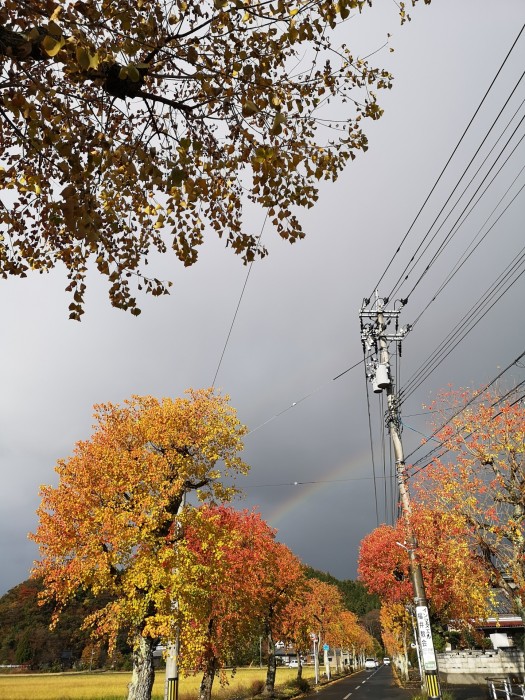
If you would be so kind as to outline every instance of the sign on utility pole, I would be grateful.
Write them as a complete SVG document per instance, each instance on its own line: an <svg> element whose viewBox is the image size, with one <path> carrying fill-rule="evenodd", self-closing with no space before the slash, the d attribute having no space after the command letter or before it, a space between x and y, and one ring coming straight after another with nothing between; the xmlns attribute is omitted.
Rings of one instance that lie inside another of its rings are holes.
<svg viewBox="0 0 525 700"><path fill-rule="evenodd" d="M437 661L433 644L424 584L421 567L417 553L417 542L412 531L410 495L407 484L407 477L401 435L401 426L397 398L390 370L389 343L396 342L399 349L402 339L411 327L399 328L400 309L384 309L389 300L379 298L376 291L376 299L370 307L370 300L365 300L360 311L361 337L365 354L371 353L367 366L367 375L372 383L374 393L387 393L387 413L386 422L391 438L395 456L397 480L403 517L405 521L408 540L405 547L409 555L411 575L419 634L420 656L423 668L425 685L429 698L441 700L441 693L439 683ZM387 332L388 326L394 322L394 332Z"/></svg>

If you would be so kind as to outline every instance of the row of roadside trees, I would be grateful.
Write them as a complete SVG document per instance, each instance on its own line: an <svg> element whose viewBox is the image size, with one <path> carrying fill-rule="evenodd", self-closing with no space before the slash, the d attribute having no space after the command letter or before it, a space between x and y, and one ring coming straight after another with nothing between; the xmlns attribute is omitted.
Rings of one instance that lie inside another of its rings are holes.
<svg viewBox="0 0 525 700"><path fill-rule="evenodd" d="M133 671L128 700L149 700L154 678L153 651L157 644L170 644L178 634L180 641L179 667L182 671L202 673L200 700L209 700L214 681L235 654L261 634L267 639L269 652L265 695L273 694L276 668L275 641L292 643L299 655L309 653L312 633L320 634L326 643L351 650L355 656L373 652L378 642L359 625L356 615L345 609L340 591L331 584L307 578L304 566L257 513L236 510L226 505L236 493L233 480L248 469L240 457L244 431L227 399L209 390L189 391L185 397L176 400L134 396L122 406L110 404L96 406L94 431L90 439L77 443L72 456L57 463L58 486L42 486L38 528L32 537L39 544L41 556L32 573L43 581L42 602L54 604L54 622L81 591L105 598L105 604L89 614L83 622L96 639L107 639L111 649L125 630L133 646ZM184 505L188 496L194 505Z"/></svg>
<svg viewBox="0 0 525 700"><path fill-rule="evenodd" d="M525 473L523 457L525 450L525 407L512 391L502 396L492 393L449 390L441 393L428 408L433 420L432 436L439 444L436 456L426 465L412 472L413 502L411 524L418 543L417 551L420 559L435 632L444 631L449 626L475 637L476 629L494 608L494 591L496 587L503 591L517 614L525 620ZM413 594L405 544L409 539L402 519L394 526L381 525L362 541L359 560L359 574L366 587L380 596L382 604L381 616L384 645L404 672L408 672L408 647L412 634L411 610Z"/></svg>

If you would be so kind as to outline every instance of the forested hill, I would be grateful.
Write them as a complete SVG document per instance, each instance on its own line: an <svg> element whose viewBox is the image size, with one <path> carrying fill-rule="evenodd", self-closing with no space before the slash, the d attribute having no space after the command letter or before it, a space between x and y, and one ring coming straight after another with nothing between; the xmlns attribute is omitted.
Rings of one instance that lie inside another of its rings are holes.
<svg viewBox="0 0 525 700"><path fill-rule="evenodd" d="M90 595L79 593L64 610L57 626L53 631L49 630L52 612L52 605L39 606L37 598L42 585L37 581L30 579L16 586L0 598L0 665L26 665L29 669L58 670L66 668L95 668L109 666L122 669L129 665L130 651L124 635L119 640L116 653L108 660L105 645L95 644L90 640L89 633L82 629L82 622L87 615L108 601L94 598ZM376 596L369 595L361 583L350 580L339 580L329 574L307 567L308 578L315 578L336 586L341 590L347 608L358 615L369 631L379 638L378 624L376 619L379 602Z"/></svg>
<svg viewBox="0 0 525 700"><path fill-rule="evenodd" d="M80 594L65 608L55 629L51 632L49 628L52 615L52 605L38 605L38 595L42 588L41 582L33 579L28 579L13 588L0 598L0 665L24 665L31 669L52 670L60 670L74 666L86 668L97 667L106 663L106 650L103 645L95 644L90 640L89 632L81 629L84 618L107 601L102 599L96 600L90 595ZM117 650L112 659L112 667L123 668L129 665L129 648L124 639L119 639Z"/></svg>
<svg viewBox="0 0 525 700"><path fill-rule="evenodd" d="M343 595L345 606L360 617L373 610L380 609L379 597L369 594L363 584L358 581L350 580L339 580L330 574L315 569L311 567L306 567L306 574L308 578L316 578L322 581L338 587Z"/></svg>

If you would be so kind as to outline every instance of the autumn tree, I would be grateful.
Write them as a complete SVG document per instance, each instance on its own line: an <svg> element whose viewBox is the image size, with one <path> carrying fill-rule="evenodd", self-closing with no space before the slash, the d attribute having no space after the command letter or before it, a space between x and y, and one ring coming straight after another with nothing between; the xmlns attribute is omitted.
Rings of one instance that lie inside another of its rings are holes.
<svg viewBox="0 0 525 700"><path fill-rule="evenodd" d="M319 639L322 634L323 640L330 627L331 623L338 619L344 610L341 593L337 587L315 578L311 578L306 581L300 596L293 598L286 606L283 612L280 633L281 640L293 645L296 651L298 659L298 678L302 678L302 670L301 655L308 653L312 645L311 635L316 634Z"/></svg>
<svg viewBox="0 0 525 700"><path fill-rule="evenodd" d="M468 525L472 546L481 556L484 566L494 582L504 590L518 613L525 619L525 409L522 401L516 401L512 391L503 397L495 393L447 390L441 393L430 407L436 420L435 436L441 443L440 456L418 474L417 497L429 506L447 511L464 519Z"/></svg>
<svg viewBox="0 0 525 700"><path fill-rule="evenodd" d="M200 700L210 700L214 678L247 643L261 632L265 608L260 605L260 600L265 598L265 588L268 581L273 582L279 573L271 568L285 566L286 560L272 555L275 549L282 549L275 541L275 531L266 524L257 513L216 506L203 506L191 514L185 529L184 539L178 548L177 555L179 572L192 586L185 586L177 601L180 629L180 667L188 672L202 671L203 675L199 695Z"/></svg>
<svg viewBox="0 0 525 700"><path fill-rule="evenodd" d="M274 692L276 675L276 667L275 642L284 637L287 624L287 609L291 601L303 599L306 581L304 574L304 567L298 558L283 543L275 542L275 546L270 550L265 574L260 583L260 589L251 614L258 616L262 623L262 630L267 642L268 650L267 673L263 694L267 696L273 696Z"/></svg>
<svg viewBox="0 0 525 700"><path fill-rule="evenodd" d="M210 390L190 390L184 398L158 400L154 398L135 396L122 405L106 404L94 407L96 423L91 438L77 443L73 455L57 463L58 486L42 486L38 528L32 538L39 544L41 556L32 573L44 581L43 602L52 601L55 605L55 620L79 590L89 590L96 596L102 593L110 594L110 602L89 616L84 623L99 637L108 637L113 645L121 628L128 630L134 645L134 669L128 700L149 700L153 681L152 650L156 639L166 631L173 614L172 603L186 583L177 573L175 544L183 531L177 522L184 493L196 491L200 499L215 498L223 502L232 496L234 489L223 485L219 477L245 473L247 468L239 457L244 431L226 397L217 396Z"/></svg>
<svg viewBox="0 0 525 700"><path fill-rule="evenodd" d="M79 319L83 311L86 269L90 263L108 279L111 304L138 314L134 285L156 295L167 293L169 284L143 272L151 251L165 252L171 247L184 266L193 264L209 227L247 262L264 253L253 230L245 230L242 215L245 197L264 209L278 234L292 243L304 235L296 210L313 206L318 196L318 181L336 179L347 162L368 147L361 120L379 118L382 113L375 92L392 86L389 72L352 53L334 30L355 12L364 10L373 0L316 0L287 3L282 0L118 0L102 3L97 0L4 0L0 9L0 186L9 192L0 211L0 273L4 276L25 276L30 269L46 272L62 262L67 270L71 294L70 317ZM401 2L401 19L407 16Z"/></svg>
<svg viewBox="0 0 525 700"><path fill-rule="evenodd" d="M306 655L312 647L311 635L315 634L320 642L352 651L354 658L362 652L368 652L374 650L374 641L359 622L357 615L345 609L344 597L340 587L315 577L307 578L306 585L301 595L291 600L285 608L281 630L281 640L293 644L299 660L298 669L298 678L302 677L301 655ZM325 575L329 580L336 581L333 576Z"/></svg>
<svg viewBox="0 0 525 700"><path fill-rule="evenodd" d="M403 603L385 602L380 611L380 619L382 630L382 636L384 647L394 663L401 673L404 679L408 679L408 645L412 635L412 623L409 609Z"/></svg>
<svg viewBox="0 0 525 700"><path fill-rule="evenodd" d="M431 615L443 622L453 619L456 623L486 616L490 590L489 581L480 559L470 545L468 528L463 518L458 515L414 505L412 513L411 524L418 543L417 551L420 559ZM370 591L378 594L383 604L408 604L414 598L409 568L409 558L403 544L407 539L405 520L401 518L395 527L382 525L364 538L360 547L358 569L359 576ZM469 580L469 586L464 585L465 580Z"/></svg>
<svg viewBox="0 0 525 700"><path fill-rule="evenodd" d="M377 652L378 643L359 621L358 617L352 612L344 609L331 623L325 634L325 641L333 647L340 647L341 649L351 651L355 663L356 659L362 659L367 655Z"/></svg>

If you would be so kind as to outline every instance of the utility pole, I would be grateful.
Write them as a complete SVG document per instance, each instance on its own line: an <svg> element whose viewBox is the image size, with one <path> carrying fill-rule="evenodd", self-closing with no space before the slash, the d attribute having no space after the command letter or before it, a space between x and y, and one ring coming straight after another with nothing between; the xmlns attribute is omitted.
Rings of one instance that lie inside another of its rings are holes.
<svg viewBox="0 0 525 700"><path fill-rule="evenodd" d="M401 427L398 403L390 370L389 342L396 342L400 352L402 339L411 327L399 328L400 309L385 310L388 299L381 299L376 291L376 299L369 310L370 300L364 300L360 311L361 335L365 354L373 348L375 353L368 365L367 374L372 383L374 393L387 393L387 426L390 434L395 456L396 472L402 513L406 526L407 536L406 549L409 555L411 576L419 635L416 641L419 645L425 685L429 698L441 700L441 695L436 656L433 643L424 584L421 567L417 553L417 542L412 529L410 496L407 484L407 477L401 435ZM394 333L388 333L387 328L393 321L395 326Z"/></svg>
<svg viewBox="0 0 525 700"><path fill-rule="evenodd" d="M180 631L178 625L174 630L174 640L170 641L167 647L166 658L165 687L164 688L164 700L178 700L179 692L179 662L178 664L180 641ZM180 514L186 505L186 491L184 490L179 507L177 511L177 518ZM178 610L178 601L173 599L172 604L174 610Z"/></svg>

